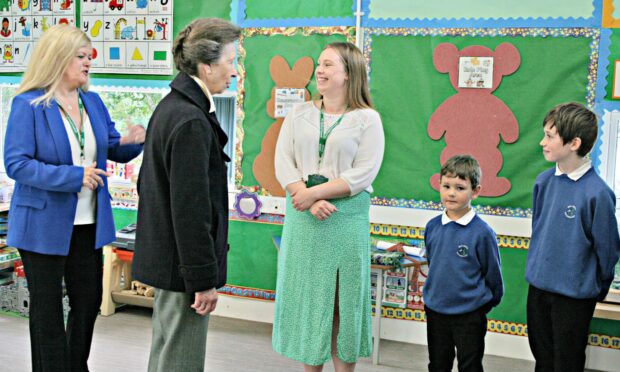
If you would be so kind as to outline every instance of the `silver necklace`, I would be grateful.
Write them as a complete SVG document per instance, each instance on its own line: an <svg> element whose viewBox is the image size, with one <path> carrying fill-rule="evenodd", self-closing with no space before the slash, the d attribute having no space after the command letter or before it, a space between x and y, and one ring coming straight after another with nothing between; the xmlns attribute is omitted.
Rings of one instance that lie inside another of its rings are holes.
<svg viewBox="0 0 620 372"><path fill-rule="evenodd" d="M61 101L58 97L56 99L62 102L60 102L63 107L67 107L65 108L69 111L72 111L73 110L73 106L70 104L66 104L64 103L64 99Z"/></svg>

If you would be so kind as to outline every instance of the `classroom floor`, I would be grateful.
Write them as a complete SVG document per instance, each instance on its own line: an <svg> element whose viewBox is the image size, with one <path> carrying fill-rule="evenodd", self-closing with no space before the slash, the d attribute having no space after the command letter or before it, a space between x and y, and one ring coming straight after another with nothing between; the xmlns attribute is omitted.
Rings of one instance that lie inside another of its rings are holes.
<svg viewBox="0 0 620 372"><path fill-rule="evenodd" d="M206 354L206 370L226 372L259 371L271 372L282 371L302 371L301 364L283 357L273 351L271 347L271 324L261 323L214 316L210 321ZM151 335L151 309L128 306L117 310L116 314L108 317L98 316L89 363L92 372L146 371ZM0 314L0 372L27 371L31 369L28 327L28 320L24 318ZM424 346L381 340L381 365L373 366L370 359L361 359L355 371L426 371L427 352ZM534 363L527 361L486 355L484 361L485 371L504 372L534 371ZM333 371L333 365L326 365L325 371Z"/></svg>

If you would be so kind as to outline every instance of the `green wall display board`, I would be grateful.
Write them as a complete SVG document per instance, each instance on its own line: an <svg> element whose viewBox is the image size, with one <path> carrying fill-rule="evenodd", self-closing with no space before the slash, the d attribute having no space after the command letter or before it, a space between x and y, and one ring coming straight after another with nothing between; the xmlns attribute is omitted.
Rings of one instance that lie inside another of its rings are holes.
<svg viewBox="0 0 620 372"><path fill-rule="evenodd" d="M228 254L228 277L227 284L237 286L247 287L271 290L275 290L277 267L277 252L272 238L282 235L282 225L239 221L230 221L229 230L229 238L230 250ZM116 230L136 222L137 218L137 210L114 209L113 213Z"/></svg>
<svg viewBox="0 0 620 372"><path fill-rule="evenodd" d="M273 237L282 235L282 225L246 222L242 221L230 221L229 238L230 250L228 256L228 275L227 284L231 285L271 290L275 290L277 267L277 251L273 241Z"/></svg>
<svg viewBox="0 0 620 372"><path fill-rule="evenodd" d="M347 37L341 33L327 34L328 35L312 33L317 30L292 29L287 35L277 34L278 30L271 30L275 33L271 35L258 34L250 37L245 35L240 47L246 51L244 57L240 62L245 68L245 78L243 83L244 97L243 108L245 115L242 126L244 134L242 147L243 157L241 168L242 175L241 186L254 186L258 184L252 172L252 165L261 148L261 142L267 129L276 121L267 114L266 105L274 85L269 69L271 59L278 54L284 57L292 68L296 61L305 56L311 57L316 62L324 46L335 41L344 41ZM312 94L316 93L315 82L313 79L308 88ZM245 61L252 61L246 64Z"/></svg>
<svg viewBox="0 0 620 372"><path fill-rule="evenodd" d="M524 279L527 254L526 250L510 248L501 248L500 252L502 275L504 283L504 295L500 304L489 313L489 318L491 319L517 323L522 324L526 324L526 309L527 291L528 285Z"/></svg>
<svg viewBox="0 0 620 372"><path fill-rule="evenodd" d="M409 36L371 35L371 90L377 110L381 113L386 137L386 148L382 168L374 185L374 196L438 201L438 194L429 184L429 178L440 170L440 154L445 145L445 137L437 141L430 138L427 132L429 120L434 111L448 98L457 93L446 74L438 72L433 65L433 50L441 43L450 42L460 50L468 46L479 45L495 50L500 43L509 42L517 48L521 57L521 64L515 74L504 76L500 86L492 93L511 109L519 124L519 138L514 144L498 143L504 162L499 175L512 181L512 189L503 196L491 198L478 198L478 205L531 209L531 191L536 175L553 164L544 161L539 144L542 137L542 121L547 111L557 104L569 101L586 102L592 39L587 37L527 37ZM484 173L482 183L484 188Z"/></svg>
<svg viewBox="0 0 620 372"><path fill-rule="evenodd" d="M137 221L137 210L121 209L113 209L113 215L114 219L115 227L118 230L128 225Z"/></svg>
<svg viewBox="0 0 620 372"><path fill-rule="evenodd" d="M231 20L231 4L232 0L207 0L205 1L187 1L177 4L174 9L174 28L175 36L186 25L194 19L201 17L213 17Z"/></svg>

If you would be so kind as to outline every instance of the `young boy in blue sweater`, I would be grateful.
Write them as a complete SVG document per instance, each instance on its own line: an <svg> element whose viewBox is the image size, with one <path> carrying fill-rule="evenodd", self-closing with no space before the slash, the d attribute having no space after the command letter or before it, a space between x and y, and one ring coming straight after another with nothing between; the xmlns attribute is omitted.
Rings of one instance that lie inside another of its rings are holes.
<svg viewBox="0 0 620 372"><path fill-rule="evenodd" d="M455 355L455 347L459 371L483 371L482 362L485 345L484 340L487 330L487 322L486 313L493 307L499 304L503 294L503 287L498 246L495 233L484 221L477 216L471 205L471 201L479 196L481 172L478 162L470 156L458 155L449 159L442 167L440 173L440 197L445 210L441 215L430 220L426 226L424 237L429 266L429 273L423 290L427 323L427 336L429 356L429 371L451 371Z"/></svg>
<svg viewBox="0 0 620 372"><path fill-rule="evenodd" d="M550 162L555 162L556 166L542 173L537 177L533 191L532 235L527 259L525 279L530 284L527 301L527 316L529 345L536 360L536 371L584 371L586 349L589 327L596 303L606 297L614 275L614 268L620 252L620 242L615 214L615 194L597 174L585 157L597 139L597 120L595 114L580 104L568 103L554 107L543 120L544 136L540 143L545 159Z"/></svg>

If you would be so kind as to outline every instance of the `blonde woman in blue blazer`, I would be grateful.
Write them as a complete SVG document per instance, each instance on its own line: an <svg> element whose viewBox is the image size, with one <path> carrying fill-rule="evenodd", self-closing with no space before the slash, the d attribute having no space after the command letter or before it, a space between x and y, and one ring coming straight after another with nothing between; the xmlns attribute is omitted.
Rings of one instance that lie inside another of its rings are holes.
<svg viewBox="0 0 620 372"><path fill-rule="evenodd" d="M93 331L102 296L102 246L116 239L107 182L106 159L127 163L141 152L145 134L144 127L132 127L128 136L122 137L116 129L103 102L96 93L88 92L88 82L92 56L92 45L86 34L72 26L58 25L47 30L38 42L11 108L5 140L4 159L7 174L16 181L10 208L8 244L18 248L23 262L30 292L30 329L33 371L86 371ZM66 328L62 312L63 277L71 308Z"/></svg>

